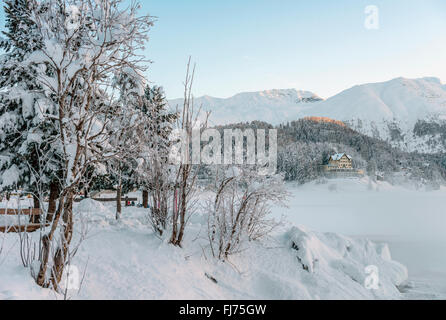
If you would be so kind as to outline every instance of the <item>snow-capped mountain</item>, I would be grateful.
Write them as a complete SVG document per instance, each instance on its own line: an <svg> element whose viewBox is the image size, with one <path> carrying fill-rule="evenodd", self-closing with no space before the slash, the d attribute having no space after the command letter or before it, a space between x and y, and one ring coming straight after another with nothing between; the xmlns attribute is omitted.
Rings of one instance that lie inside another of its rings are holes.
<svg viewBox="0 0 446 320"><path fill-rule="evenodd" d="M388 141L394 145L409 151L434 152L446 150L446 87L438 78L430 78L412 79L398 78L387 82L366 84L353 87L325 100L310 92L291 89L283 90L273 90L249 93L241 93L227 99L214 98L207 96L195 99L196 104L202 106L204 110L212 111L211 116L211 124L225 124L257 120L277 124L311 116L324 117L344 121L353 128L365 134ZM181 99L171 101L171 105L181 103Z"/></svg>
<svg viewBox="0 0 446 320"><path fill-rule="evenodd" d="M333 117L339 120L350 120L357 119L378 122L384 120L391 121L395 119L400 120L402 124L412 125L420 119L424 119L435 114L440 115L446 114L446 86L442 85L439 79L435 78L410 79L398 78L387 82L360 85L344 91L333 97L314 107L310 107L302 109L302 114L317 116L322 116Z"/></svg>
<svg viewBox="0 0 446 320"><path fill-rule="evenodd" d="M257 120L277 124L289 119L296 119L301 106L310 104L323 100L312 92L290 89L275 89L266 91L241 93L226 99L205 96L195 99L195 106L201 106L204 111L211 111L210 122L214 125L220 125ZM170 105L173 106L182 104L183 99L169 100Z"/></svg>
<svg viewBox="0 0 446 320"><path fill-rule="evenodd" d="M444 150L446 146L441 139L443 122L446 122L446 86L442 85L439 79L435 78L407 79L401 77L387 82L368 84L356 86L322 102L311 106L305 106L300 110L299 117L312 116L323 116L347 122L353 128L368 135L388 141L397 146L410 151L419 151L432 152ZM429 130L433 123L439 130ZM427 130L423 130L423 121Z"/></svg>

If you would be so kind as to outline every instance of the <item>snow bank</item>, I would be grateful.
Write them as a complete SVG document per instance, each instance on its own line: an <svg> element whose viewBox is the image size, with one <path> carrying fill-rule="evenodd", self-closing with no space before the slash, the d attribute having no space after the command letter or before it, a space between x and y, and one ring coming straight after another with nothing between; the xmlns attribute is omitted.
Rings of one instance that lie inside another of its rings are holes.
<svg viewBox="0 0 446 320"><path fill-rule="evenodd" d="M0 301L5 300L18 300L22 299L31 300L54 299L58 296L52 291L47 289L43 289L37 286L31 277L29 271L19 265L14 267L11 265L0 265Z"/></svg>
<svg viewBox="0 0 446 320"><path fill-rule="evenodd" d="M115 217L115 213L111 209L100 202L96 201L92 199L85 199L81 201L81 202L74 206L74 211L75 215L80 216L82 219L90 224L95 224L98 226L105 227L114 221Z"/></svg>
<svg viewBox="0 0 446 320"><path fill-rule="evenodd" d="M302 227L290 227L261 242L250 242L244 251L230 257L230 261L224 262L212 258L206 239L205 214L197 214L190 220L183 249L168 245L168 234L161 239L154 234L146 218L146 209L124 207L121 222L114 222L114 209L92 200L85 200L75 206L76 218L76 228L80 228L80 217L88 217L90 230L72 263L83 273L86 269L86 276L80 292L69 293L71 299L258 299L399 299L403 297L397 288L407 279L407 271L405 267L392 260L388 247L363 240L355 240L335 234L311 232ZM21 266L17 235L0 236L4 249L0 256L0 299L54 299L59 297L37 287L31 278L28 270ZM367 274L365 268L371 265L378 267L380 279L378 290L368 290L364 284Z"/></svg>
<svg viewBox="0 0 446 320"><path fill-rule="evenodd" d="M110 209L100 202L92 199L84 199L76 206L75 207L75 211L79 212L90 213L95 216L106 216L111 213Z"/></svg>
<svg viewBox="0 0 446 320"><path fill-rule="evenodd" d="M392 260L389 248L386 244L375 244L367 240L355 240L332 233L320 234L308 231L302 227L293 227L285 236L286 245L294 250L296 258L303 269L313 277L324 278L331 283L332 289L338 285L339 289L348 281L351 292L346 291L340 295L350 295L358 288L365 288L366 279L369 275L366 269L371 266L376 266L379 271L379 289L362 292L360 296L380 298L397 298L401 295L396 287L402 285L408 278L408 271L406 267Z"/></svg>
<svg viewBox="0 0 446 320"><path fill-rule="evenodd" d="M221 262L212 258L206 242L203 223L205 215L196 215L189 226L183 250L169 245L167 239L160 239L151 232L148 225L129 223L143 213L134 208L124 208L122 222L96 235L83 245L76 260L76 264L81 267L88 263L86 282L80 296L74 298L89 299L269 299L398 299L402 297L397 287L407 279L407 268L392 260L387 246L374 244L365 240L355 240L335 234L326 234L310 232L303 228L294 227L263 242L252 242L239 254L232 256L228 262ZM370 265L378 266L380 274L380 284L378 290L368 290L364 285L367 274L365 268Z"/></svg>

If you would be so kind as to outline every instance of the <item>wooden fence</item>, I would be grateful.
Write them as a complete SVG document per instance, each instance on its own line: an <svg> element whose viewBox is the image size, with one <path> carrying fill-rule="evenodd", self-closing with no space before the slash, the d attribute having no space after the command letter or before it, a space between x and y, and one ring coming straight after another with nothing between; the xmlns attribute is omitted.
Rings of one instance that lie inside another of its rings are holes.
<svg viewBox="0 0 446 320"><path fill-rule="evenodd" d="M40 220L41 213L41 209L32 209L34 208L28 209L4 209L3 207L0 211L0 215L4 215L13 216L22 215L29 216L30 223L22 225L0 226L0 233L13 233L30 232L34 232L40 229L43 225L39 223L34 223Z"/></svg>
<svg viewBox="0 0 446 320"><path fill-rule="evenodd" d="M44 226L49 226L48 224L44 225L35 222L40 221L40 217L42 213L40 209L35 209L31 208L27 209L9 209L2 208L0 211L0 215L17 216L19 215L30 216L29 223L25 225L0 226L0 233L9 233L34 232L38 230ZM93 200L101 202L116 202L118 198L92 198ZM136 202L139 200L136 198L123 197L122 201L126 203L131 202ZM85 199L75 199L75 202L80 202Z"/></svg>
<svg viewBox="0 0 446 320"><path fill-rule="evenodd" d="M80 202L86 199L91 199L95 201L102 202L116 202L117 200L117 198L86 198L82 199L78 198L74 200L76 201L74 202ZM121 201L124 202L128 201L132 202L136 202L139 200L136 198L126 198L125 197L121 198Z"/></svg>
<svg viewBox="0 0 446 320"><path fill-rule="evenodd" d="M20 215L18 214L27 215L41 215L41 210L32 208L33 209L9 209L11 208L6 209L2 208L1 210L0 208L0 215Z"/></svg>
<svg viewBox="0 0 446 320"><path fill-rule="evenodd" d="M19 233L26 232L31 233L36 231L42 228L42 224L31 223L30 224L24 225L18 225L4 226L0 226L0 233ZM48 224L45 226L49 226Z"/></svg>

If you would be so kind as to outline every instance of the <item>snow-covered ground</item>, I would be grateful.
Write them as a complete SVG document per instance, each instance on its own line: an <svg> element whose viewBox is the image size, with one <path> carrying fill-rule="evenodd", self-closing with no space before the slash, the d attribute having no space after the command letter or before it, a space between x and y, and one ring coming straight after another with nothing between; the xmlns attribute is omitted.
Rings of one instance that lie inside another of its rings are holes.
<svg viewBox="0 0 446 320"><path fill-rule="evenodd" d="M409 283L412 288L406 288L405 298L446 299L446 187L438 191L411 190L406 188L391 186L385 183L375 184L371 190L367 179L359 180L330 180L325 184L312 183L302 186L289 186L292 194L288 209L274 209L276 215L285 214L290 223L297 223L305 225L309 228L323 232L336 232L356 238L367 238L379 243L383 242L388 243L392 254L392 258L406 265L409 271Z"/></svg>
<svg viewBox="0 0 446 320"><path fill-rule="evenodd" d="M229 263L218 262L211 257L206 238L205 216L198 213L190 220L183 250L169 245L167 239L159 239L152 231L147 222L144 209L125 208L120 222L115 222L113 204L104 205L88 199L76 205L77 222L88 220L89 232L73 262L85 277L80 292L70 292L71 299L367 299L446 298L446 240L446 216L442 211L446 202L446 190L435 192L414 191L382 184L378 190L370 191L366 180L331 180L328 184L288 185L292 195L288 208L274 208L274 216L284 215L287 222L268 239L260 243L250 243L242 253L232 256ZM61 297L35 286L27 270L21 266L17 235L0 235L0 299L52 299ZM381 285L377 291L365 288L366 267L371 265L378 266ZM392 258L409 267L410 282L407 281L407 269ZM332 232L345 234L349 237L339 235ZM390 243L390 249L383 242ZM336 183L337 191L332 191Z"/></svg>

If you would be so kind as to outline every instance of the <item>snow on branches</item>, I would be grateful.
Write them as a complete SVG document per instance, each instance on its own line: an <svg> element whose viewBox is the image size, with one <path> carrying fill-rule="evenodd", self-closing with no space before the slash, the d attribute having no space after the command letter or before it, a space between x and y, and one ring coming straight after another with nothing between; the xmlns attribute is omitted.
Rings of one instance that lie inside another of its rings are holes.
<svg viewBox="0 0 446 320"><path fill-rule="evenodd" d="M215 181L212 186L213 196L207 202L206 208L208 212L208 237L211 250L214 256L220 259L225 259L232 254L239 252L247 241L258 240L268 235L279 223L269 218L270 212L270 205L274 203L283 205L288 195L283 184L283 177L279 175L267 176L259 174L256 169L249 166L229 166L225 169L217 168L215 175Z"/></svg>
<svg viewBox="0 0 446 320"><path fill-rule="evenodd" d="M133 103L121 103L123 92L130 99L137 101L145 85L143 74L149 61L139 54L149 39L147 34L153 23L151 16L138 16L139 4L135 3L125 7L123 0L98 0L94 1L74 0L10 0L6 2L8 31L4 34L9 38L1 44L7 52L2 61L0 76L1 94L1 117L0 135L6 137L7 144L1 144L1 169L9 173L9 178L33 175L41 180L57 181L59 193L57 210L53 217L51 230L44 238L42 259L37 281L39 285L48 286L50 281L56 290L61 279L73 231L72 206L74 197L89 170L93 167L102 165L108 160L125 158L137 143L124 146L118 143L119 137L135 135L131 132L137 132L139 112ZM26 183L19 181L6 181L8 185L14 184L29 188L31 181L29 177ZM52 170L41 170L43 154L47 159L42 164L53 163ZM60 232L56 250L50 250L57 230ZM47 255L50 251L55 252L52 263ZM47 268L52 264L49 281L47 275ZM20 166L13 159L20 159L24 165ZM10 171L18 167L18 173ZM120 76L129 75L124 79Z"/></svg>

